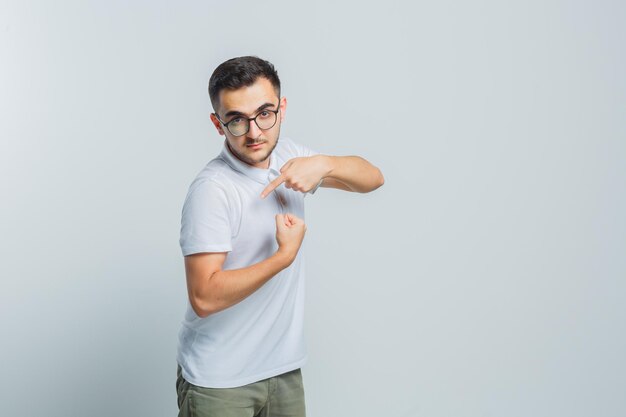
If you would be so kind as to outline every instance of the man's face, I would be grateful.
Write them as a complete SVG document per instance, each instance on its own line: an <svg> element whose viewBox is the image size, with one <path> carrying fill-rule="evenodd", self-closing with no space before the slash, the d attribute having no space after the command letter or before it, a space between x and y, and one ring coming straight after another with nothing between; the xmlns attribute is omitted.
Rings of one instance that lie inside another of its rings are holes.
<svg viewBox="0 0 626 417"><path fill-rule="evenodd" d="M250 127L248 132L241 136L235 136L211 113L211 119L220 135L225 135L230 149L235 156L242 161L252 166L265 169L269 168L269 156L275 147L279 137L281 123L284 118L286 106L286 101L285 97L279 99L270 81L260 76L252 85L235 90L222 90L219 95L219 104L216 110L219 117L225 124L239 117L252 118L266 110L276 110L280 107L276 123L271 129L261 130L254 121L250 121Z"/></svg>

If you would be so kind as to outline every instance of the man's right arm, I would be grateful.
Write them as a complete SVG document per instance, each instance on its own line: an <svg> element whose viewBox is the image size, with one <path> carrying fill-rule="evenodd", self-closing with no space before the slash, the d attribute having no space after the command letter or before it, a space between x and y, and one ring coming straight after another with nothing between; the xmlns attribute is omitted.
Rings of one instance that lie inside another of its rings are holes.
<svg viewBox="0 0 626 417"><path fill-rule="evenodd" d="M201 253L185 256L185 266L189 299L193 309L199 317L205 317L238 303L256 291L265 283L293 262L301 245L306 229L304 222L300 219L290 214L276 216L278 250L266 259L248 267L232 270L223 270L222 267L227 255L227 252L213 253Z"/></svg>

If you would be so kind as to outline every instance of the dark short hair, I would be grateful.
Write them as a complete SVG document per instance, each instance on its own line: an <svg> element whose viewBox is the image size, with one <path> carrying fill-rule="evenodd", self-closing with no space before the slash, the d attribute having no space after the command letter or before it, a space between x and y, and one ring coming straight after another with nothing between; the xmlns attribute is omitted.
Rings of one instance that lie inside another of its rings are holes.
<svg viewBox="0 0 626 417"><path fill-rule="evenodd" d="M217 107L219 103L219 93L223 90L234 90L254 84L259 77L263 77L269 80L273 86L278 96L280 97L280 82L277 71L271 63L255 56L244 56L227 60L218 66L210 77L208 89L210 98L213 107L217 112Z"/></svg>

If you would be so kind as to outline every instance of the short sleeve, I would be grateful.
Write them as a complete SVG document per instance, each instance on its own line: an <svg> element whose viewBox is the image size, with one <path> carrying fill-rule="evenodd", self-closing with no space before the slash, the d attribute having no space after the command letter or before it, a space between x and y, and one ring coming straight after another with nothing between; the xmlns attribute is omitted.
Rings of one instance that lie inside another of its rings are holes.
<svg viewBox="0 0 626 417"><path fill-rule="evenodd" d="M215 181L206 180L191 185L182 210L180 238L179 242L184 256L196 253L207 252L228 252L232 250L232 244L231 240L232 234L229 213L229 205L225 190Z"/></svg>
<svg viewBox="0 0 626 417"><path fill-rule="evenodd" d="M317 155L320 153L318 152L298 143L292 142L297 157L308 157L312 156Z"/></svg>

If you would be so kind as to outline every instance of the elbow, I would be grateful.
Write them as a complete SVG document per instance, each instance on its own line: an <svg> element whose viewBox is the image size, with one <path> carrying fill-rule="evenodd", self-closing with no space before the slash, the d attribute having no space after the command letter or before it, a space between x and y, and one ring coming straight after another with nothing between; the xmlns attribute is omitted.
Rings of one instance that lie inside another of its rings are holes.
<svg viewBox="0 0 626 417"><path fill-rule="evenodd" d="M190 303L193 310L196 315L201 318L205 318L212 314L220 310L215 307L214 303L202 299L198 297L190 296Z"/></svg>
<svg viewBox="0 0 626 417"><path fill-rule="evenodd" d="M375 168L375 170L370 177L367 182L363 184L361 188L349 188L350 191L354 191L362 193L368 193L373 191L381 187L384 183L384 178L382 173L379 168Z"/></svg>
<svg viewBox="0 0 626 417"><path fill-rule="evenodd" d="M372 187L370 191L373 191L379 188L383 185L384 185L385 180L383 175L380 169L376 168L376 174L374 177L374 182Z"/></svg>
<svg viewBox="0 0 626 417"><path fill-rule="evenodd" d="M211 310L201 305L196 302L191 302L191 306L195 314L200 318L205 318L212 314Z"/></svg>
<svg viewBox="0 0 626 417"><path fill-rule="evenodd" d="M379 175L378 178L378 184L376 188L378 188L384 185L385 180L383 175L379 168L378 170Z"/></svg>
<svg viewBox="0 0 626 417"><path fill-rule="evenodd" d="M208 277L208 279L203 279L199 276L187 275L188 289L188 298L190 306L196 315L200 318L205 318L225 308L226 307L220 305L220 298L215 296L220 292L213 278L217 271L213 271Z"/></svg>

